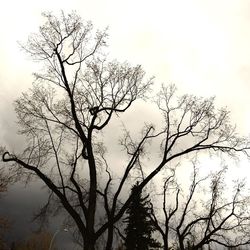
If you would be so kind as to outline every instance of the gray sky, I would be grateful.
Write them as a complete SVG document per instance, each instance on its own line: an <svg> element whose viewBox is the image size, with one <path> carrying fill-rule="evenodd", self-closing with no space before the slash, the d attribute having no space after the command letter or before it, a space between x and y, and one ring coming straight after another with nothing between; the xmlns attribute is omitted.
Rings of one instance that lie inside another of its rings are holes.
<svg viewBox="0 0 250 250"><path fill-rule="evenodd" d="M249 108L250 80L250 1L246 0L153 0L128 0L124 1L114 0L59 0L27 1L10 0L1 2L0 11L0 84L1 88L0 97L0 136L1 144L14 147L16 140L12 135L15 128L13 107L12 103L21 93L31 86L32 80L31 73L35 70L35 66L19 48L16 41L25 41L30 33L36 31L41 22L41 11L53 11L57 13L61 10L68 12L75 10L86 20L91 20L97 28L103 28L109 25L109 50L111 55L119 60L142 65L148 74L156 76L156 84L166 83L175 83L181 91L204 96L216 95L218 105L228 106L232 113L233 122L237 124L240 133L249 134L250 128L250 112ZM241 165L245 174L250 172L245 162Z"/></svg>
<svg viewBox="0 0 250 250"><path fill-rule="evenodd" d="M111 55L119 60L142 64L149 75L155 75L157 83L176 83L179 88L186 92L202 95L216 95L219 104L229 106L241 129L247 132L250 125L250 120L248 112L248 93L250 93L250 31L249 27L250 19L250 2L246 0L235 1L225 0L190 0L174 1L166 0L144 1L140 0L134 1L100 0L84 1L86 0L58 1L45 0L41 1L25 1L10 0L3 3L0 9L0 51L1 57L0 61L1 107L1 128L6 122L6 110L9 116L12 100L31 85L32 80L31 73L35 68L33 64L18 47L17 41L24 41L31 32L36 31L41 21L41 11L51 10L57 13L61 10L67 11L76 10L84 19L93 21L96 27L100 28L108 26L110 37L109 42Z"/></svg>

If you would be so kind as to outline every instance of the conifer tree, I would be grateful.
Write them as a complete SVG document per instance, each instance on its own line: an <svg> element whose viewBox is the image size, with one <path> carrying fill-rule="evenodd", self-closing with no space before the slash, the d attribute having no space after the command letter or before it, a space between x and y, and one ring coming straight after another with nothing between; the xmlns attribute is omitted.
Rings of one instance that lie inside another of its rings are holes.
<svg viewBox="0 0 250 250"><path fill-rule="evenodd" d="M150 201L148 198L149 195L143 197L141 190L138 191L137 187L139 183L138 183L132 187L131 194L135 194L136 198L132 201L128 208L126 212L127 216L124 221L127 225L125 232L126 236L125 237L125 246L127 250L140 250L157 249L160 247L160 243L156 241L156 240L152 238L152 234L155 229L151 222L150 217Z"/></svg>

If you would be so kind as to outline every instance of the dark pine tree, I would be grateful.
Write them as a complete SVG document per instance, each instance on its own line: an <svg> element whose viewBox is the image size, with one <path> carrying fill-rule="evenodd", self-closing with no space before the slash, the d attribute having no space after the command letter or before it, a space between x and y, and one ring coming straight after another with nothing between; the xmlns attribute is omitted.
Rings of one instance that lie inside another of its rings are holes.
<svg viewBox="0 0 250 250"><path fill-rule="evenodd" d="M141 191L137 192L138 181L137 184L133 186L131 192L135 194L135 198L130 204L126 212L127 216L124 221L127 225L125 232L125 246L127 250L140 250L157 249L161 246L159 242L152 238L152 234L155 229L151 222L149 214L150 214L150 201L148 198L149 195L143 197Z"/></svg>

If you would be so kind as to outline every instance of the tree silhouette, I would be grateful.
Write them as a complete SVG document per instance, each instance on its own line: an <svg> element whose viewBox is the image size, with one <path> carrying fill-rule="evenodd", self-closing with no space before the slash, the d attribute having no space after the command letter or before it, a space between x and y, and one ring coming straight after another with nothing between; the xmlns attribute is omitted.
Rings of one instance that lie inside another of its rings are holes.
<svg viewBox="0 0 250 250"><path fill-rule="evenodd" d="M131 250L145 250L154 248L159 249L160 243L153 239L152 234L155 230L154 226L151 222L150 215L150 200L148 200L148 196L142 197L142 191L136 192L136 190L139 184L138 182L137 184L133 186L131 191L136 193L135 198L130 204L126 212L127 216L124 221L127 225L125 232L126 236L125 237L125 243L126 249Z"/></svg>
<svg viewBox="0 0 250 250"><path fill-rule="evenodd" d="M73 13L67 15L63 14L58 18L49 13L44 13L45 22L39 29L38 33L31 35L23 49L37 62L43 64L43 70L39 73L34 73L35 81L32 88L21 96L15 103L15 108L21 133L25 138L23 149L16 153L5 151L2 156L3 161L9 166L8 171L16 172L19 176L30 178L36 176L46 185L50 193L48 202L41 210L41 215L46 215L50 211L56 210L52 205L54 200L68 214L71 225L75 226L79 243L83 244L84 250L93 250L101 237L105 237L107 250L112 249L115 225L123 216L131 202L135 200L136 196L162 169L166 168L169 162L186 155L200 152L223 153L235 158L241 151L248 156L248 139L238 137L236 132L229 120L229 112L225 109L216 110L213 103L213 99L198 98L191 95L185 95L178 97L175 86L163 87L158 96L155 108L162 113L161 129L152 124L145 125L140 136L131 136L130 132L122 130L123 136L120 142L128 159L115 166L107 155L111 156L115 154L111 145L105 144L104 136L112 137L112 132L109 125L121 118L121 114L127 111L138 100L145 100L152 84L152 78L145 79L145 73L140 65L134 67L128 64L109 59L105 54L107 35L106 31L93 32L93 25L89 22L83 22L77 14ZM128 195L123 195L125 188L131 188L130 175L138 169L143 174L142 179L135 192ZM159 143L158 147L161 152L158 162L150 162L144 156L149 155L152 150L150 141L154 140ZM147 174L144 170L146 165L150 165Z"/></svg>

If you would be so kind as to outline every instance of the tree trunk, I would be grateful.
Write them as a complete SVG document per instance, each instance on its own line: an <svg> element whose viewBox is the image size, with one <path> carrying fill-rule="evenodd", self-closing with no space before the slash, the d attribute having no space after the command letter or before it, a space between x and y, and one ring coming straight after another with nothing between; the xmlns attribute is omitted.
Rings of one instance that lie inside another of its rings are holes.
<svg viewBox="0 0 250 250"><path fill-rule="evenodd" d="M168 245L168 240L165 236L163 239L163 245L164 243L163 248L165 250L169 250Z"/></svg>
<svg viewBox="0 0 250 250"><path fill-rule="evenodd" d="M108 229L108 234L106 246L106 250L111 250L112 249L113 237L113 229L114 231L113 226L110 226Z"/></svg>
<svg viewBox="0 0 250 250"><path fill-rule="evenodd" d="M86 239L84 241L84 246L83 250L95 250L95 242L92 237L86 237Z"/></svg>
<svg viewBox="0 0 250 250"><path fill-rule="evenodd" d="M179 244L180 250L185 250L184 243L182 238L179 238Z"/></svg>
<svg viewBox="0 0 250 250"><path fill-rule="evenodd" d="M94 250L96 241L95 236L94 238L95 232L95 228L94 230L95 223L95 219L96 205L97 195L96 191L97 187L97 181L96 166L91 144L91 138L89 144L87 144L88 159L89 169L90 178L89 195L89 201L87 214L86 223L86 228L87 234L85 238L84 245L84 250Z"/></svg>
<svg viewBox="0 0 250 250"><path fill-rule="evenodd" d="M163 248L165 250L169 250L168 242L168 238L169 230L168 221L165 225L165 234L162 235L163 239L163 245L164 243Z"/></svg>

